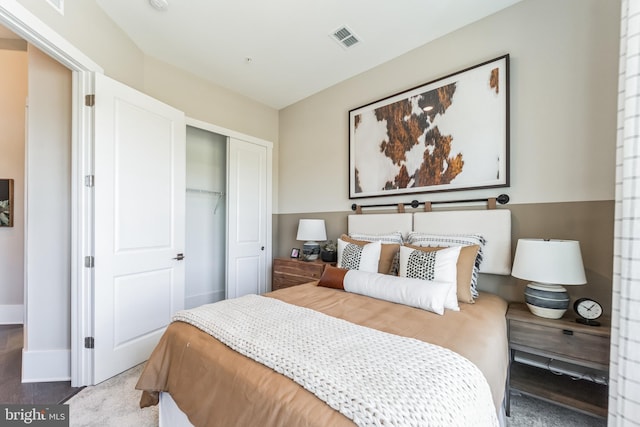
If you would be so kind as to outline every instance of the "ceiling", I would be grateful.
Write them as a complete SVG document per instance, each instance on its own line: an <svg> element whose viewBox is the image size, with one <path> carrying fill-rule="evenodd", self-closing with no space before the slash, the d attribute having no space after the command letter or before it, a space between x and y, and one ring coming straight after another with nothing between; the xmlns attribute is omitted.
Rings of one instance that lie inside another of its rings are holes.
<svg viewBox="0 0 640 427"><path fill-rule="evenodd" d="M168 7L162 11L155 10L147 0L94 0L145 54L186 70L216 84L277 109L283 108L322 90L381 64L457 29L514 4L522 0L333 0L313 1L305 0L151 0L156 3L168 2ZM345 25L360 41L347 49L331 36L335 31ZM0 28L0 38L15 38L13 34Z"/></svg>
<svg viewBox="0 0 640 427"><path fill-rule="evenodd" d="M111 17L145 54L191 72L212 82L277 109L285 107L335 84L379 65L441 36L516 3L522 0L292 0L152 0L156 2L169 2L165 11L156 11L147 0L96 0L97 4ZM345 24L361 41L348 49L344 48L329 35Z"/></svg>

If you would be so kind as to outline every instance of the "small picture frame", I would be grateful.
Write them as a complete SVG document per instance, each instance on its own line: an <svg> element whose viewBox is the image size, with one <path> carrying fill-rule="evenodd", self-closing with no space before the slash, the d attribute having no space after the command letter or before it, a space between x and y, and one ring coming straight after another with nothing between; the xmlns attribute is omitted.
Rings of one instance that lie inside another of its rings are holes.
<svg viewBox="0 0 640 427"><path fill-rule="evenodd" d="M13 227L13 206L14 202L13 197L13 193L14 179L0 179L0 227Z"/></svg>
<svg viewBox="0 0 640 427"><path fill-rule="evenodd" d="M300 254L300 249L298 248L292 248L290 256L291 258L295 258L295 259L299 258Z"/></svg>

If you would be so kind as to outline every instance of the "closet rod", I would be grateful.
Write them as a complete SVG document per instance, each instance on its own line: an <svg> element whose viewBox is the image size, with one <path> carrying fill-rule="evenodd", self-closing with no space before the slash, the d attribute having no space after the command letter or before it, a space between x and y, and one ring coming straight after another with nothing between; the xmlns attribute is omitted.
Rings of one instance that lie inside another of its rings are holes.
<svg viewBox="0 0 640 427"><path fill-rule="evenodd" d="M381 207L406 206L410 206L413 208L417 208L421 204L440 204L461 203L484 202L488 202L493 198L480 198L478 199L470 199L456 200L425 202L420 202L416 200L406 203L373 204L371 205L362 205L352 204L350 208L354 211L359 211L363 208L377 207ZM506 194L502 194L495 198L495 201L501 204L507 204L509 201L509 196Z"/></svg>
<svg viewBox="0 0 640 427"><path fill-rule="evenodd" d="M187 188L186 189L187 192L196 193L202 193L218 195L224 195L224 193L219 191L205 190L203 189Z"/></svg>

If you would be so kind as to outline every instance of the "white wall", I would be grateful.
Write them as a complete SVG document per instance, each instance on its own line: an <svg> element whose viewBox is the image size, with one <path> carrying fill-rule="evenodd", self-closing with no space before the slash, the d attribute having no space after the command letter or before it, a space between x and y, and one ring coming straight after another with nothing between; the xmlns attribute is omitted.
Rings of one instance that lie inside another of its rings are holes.
<svg viewBox="0 0 640 427"><path fill-rule="evenodd" d="M353 201L348 199L348 111L374 101L505 54L510 53L510 112L511 188L384 198L385 203L428 199L433 201L494 196L504 191L510 195L512 204L604 200L614 200L614 177L620 0L525 0L519 3L288 107L280 111L279 205L277 213L329 212L348 211ZM381 203L380 199L358 199L358 203Z"/></svg>
<svg viewBox="0 0 640 427"><path fill-rule="evenodd" d="M227 140L225 136L188 126L186 136L186 195L185 276L185 309L225 299L226 255L226 152ZM211 194L206 191L220 193Z"/></svg>
<svg viewBox="0 0 640 427"><path fill-rule="evenodd" d="M26 251L27 255L26 280L27 284L25 334L22 366L24 382L64 380L70 379L70 337L71 227L71 72L57 62L29 45L29 84L28 127L26 169L27 179L27 228Z"/></svg>
<svg viewBox="0 0 640 427"><path fill-rule="evenodd" d="M24 169L25 108L27 95L27 51L0 49L0 128L0 179L14 179L14 227L0 227L0 324L23 323L24 265Z"/></svg>

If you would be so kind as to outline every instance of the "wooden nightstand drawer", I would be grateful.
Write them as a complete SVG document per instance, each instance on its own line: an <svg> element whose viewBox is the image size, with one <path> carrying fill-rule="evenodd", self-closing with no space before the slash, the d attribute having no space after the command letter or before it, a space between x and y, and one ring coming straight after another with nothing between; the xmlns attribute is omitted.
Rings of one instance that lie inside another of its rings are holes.
<svg viewBox="0 0 640 427"><path fill-rule="evenodd" d="M296 260L276 259L276 267L274 267L274 271L284 274L308 277L315 279L319 279L321 277L325 264L316 262L308 262Z"/></svg>
<svg viewBox="0 0 640 427"><path fill-rule="evenodd" d="M609 360L609 338L605 336L594 335L580 331L570 325L564 324L559 327L554 327L518 321L510 320L509 337L512 347L520 346L546 353L555 354L560 358L580 359L591 364L597 364L607 367Z"/></svg>
<svg viewBox="0 0 640 427"><path fill-rule="evenodd" d="M272 290L276 290L309 282L320 279L324 270L326 263L319 261L314 261L308 262L295 259L275 258L273 266L273 271Z"/></svg>

